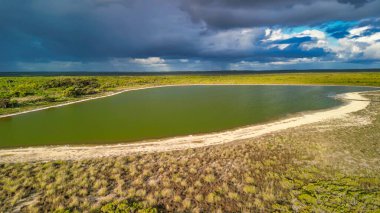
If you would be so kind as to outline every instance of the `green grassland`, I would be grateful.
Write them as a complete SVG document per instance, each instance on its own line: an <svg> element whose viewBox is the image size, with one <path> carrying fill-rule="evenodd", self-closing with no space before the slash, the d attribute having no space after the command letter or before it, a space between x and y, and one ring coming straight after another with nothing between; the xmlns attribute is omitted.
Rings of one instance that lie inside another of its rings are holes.
<svg viewBox="0 0 380 213"><path fill-rule="evenodd" d="M136 154L128 156L74 161L61 161L26 163L12 163L0 164L0 212L7 212L183 212L380 212L380 92L372 92L365 95L373 101L367 109L353 114L343 120L333 120L270 134L262 137L222 145L170 152L143 154Z"/></svg>
<svg viewBox="0 0 380 213"><path fill-rule="evenodd" d="M308 73L286 74L269 74L209 75L174 75L152 76L117 76L69 77L71 76L63 77L0 77L0 115L23 111L41 107L53 105L94 96L98 96L110 92L118 91L129 88L136 88L149 86L168 85L195 84L309 84L334 85L380 86L380 73L372 72L374 73Z"/></svg>

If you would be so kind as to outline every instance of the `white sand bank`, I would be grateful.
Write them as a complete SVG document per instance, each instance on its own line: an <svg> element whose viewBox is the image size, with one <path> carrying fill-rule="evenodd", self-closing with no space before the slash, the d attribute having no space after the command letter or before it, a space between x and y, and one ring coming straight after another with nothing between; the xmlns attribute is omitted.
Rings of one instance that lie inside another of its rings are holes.
<svg viewBox="0 0 380 213"><path fill-rule="evenodd" d="M370 101L362 96L357 92L343 94L339 97L344 99L346 103L339 107L322 111L308 113L291 118L278 121L267 124L244 127L239 129L215 133L200 135L178 137L160 140L129 144L106 145L92 146L72 146L38 147L11 149L0 150L0 162L27 162L38 161L61 160L72 160L94 158L113 156L121 156L140 152L157 152L177 150L222 144L238 140L253 138L278 131L331 119L343 118L346 114L356 112L365 108L369 105Z"/></svg>

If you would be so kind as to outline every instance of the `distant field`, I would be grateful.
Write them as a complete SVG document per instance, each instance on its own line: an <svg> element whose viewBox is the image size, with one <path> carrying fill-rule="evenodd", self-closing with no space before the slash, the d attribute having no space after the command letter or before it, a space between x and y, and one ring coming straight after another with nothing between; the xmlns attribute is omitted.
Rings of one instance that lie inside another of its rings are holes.
<svg viewBox="0 0 380 213"><path fill-rule="evenodd" d="M302 73L280 74L250 74L228 75L224 74L216 75L170 75L146 76L75 76L23 77L0 77L0 115L28 110L40 107L81 99L85 97L101 95L107 92L111 92L129 88L134 88L159 85L204 84L305 84L336 85L378 86L380 86L380 73L373 72L349 73Z"/></svg>

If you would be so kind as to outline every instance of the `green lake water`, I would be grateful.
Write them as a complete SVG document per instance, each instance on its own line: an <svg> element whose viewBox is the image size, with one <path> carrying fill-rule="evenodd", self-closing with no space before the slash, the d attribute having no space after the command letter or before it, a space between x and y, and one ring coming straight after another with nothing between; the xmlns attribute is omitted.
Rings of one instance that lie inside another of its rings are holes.
<svg viewBox="0 0 380 213"><path fill-rule="evenodd" d="M218 131L269 121L302 111L317 110L338 106L341 102L332 98L333 95L346 92L371 90L370 88L352 87L308 86L179 86L175 87L166 87L132 91L113 96L75 104L0 119L0 148L36 146L41 145L86 144L100 144L130 142L135 141Z"/></svg>

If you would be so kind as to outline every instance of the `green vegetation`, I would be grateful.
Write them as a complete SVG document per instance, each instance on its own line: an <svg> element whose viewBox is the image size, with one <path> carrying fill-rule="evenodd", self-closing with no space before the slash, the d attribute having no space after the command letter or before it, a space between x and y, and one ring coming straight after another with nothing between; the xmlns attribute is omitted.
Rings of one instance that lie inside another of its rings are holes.
<svg viewBox="0 0 380 213"><path fill-rule="evenodd" d="M90 96L100 95L109 92L119 91L123 89L162 85L167 85L174 84L178 85L185 84L303 84L344 85L380 86L380 73L300 73L298 74L260 74L238 75L178 75L156 76L105 76L83 77L0 77L0 114L4 114L23 111L39 107L52 105L75 100Z"/></svg>
<svg viewBox="0 0 380 213"><path fill-rule="evenodd" d="M98 79L94 78L52 78L36 77L26 78L22 77L20 78L0 78L0 112L4 113L8 112L21 111L28 108L34 108L40 106L67 101L80 97L90 95L97 94L103 91Z"/></svg>
<svg viewBox="0 0 380 213"><path fill-rule="evenodd" d="M112 202L107 204L100 208L100 212L103 213L121 213L125 212L138 213L157 213L158 211L158 209L157 208L145 207L146 206L142 203L125 201L121 201L123 202Z"/></svg>
<svg viewBox="0 0 380 213"><path fill-rule="evenodd" d="M374 101L367 109L353 114L343 120L335 120L299 127L253 139L216 146L170 152L131 155L124 157L114 157L74 161L63 161L24 163L0 163L0 212L18 211L25 212L164 212L329 212L377 212L380 206L380 92L373 92L366 95Z"/></svg>

